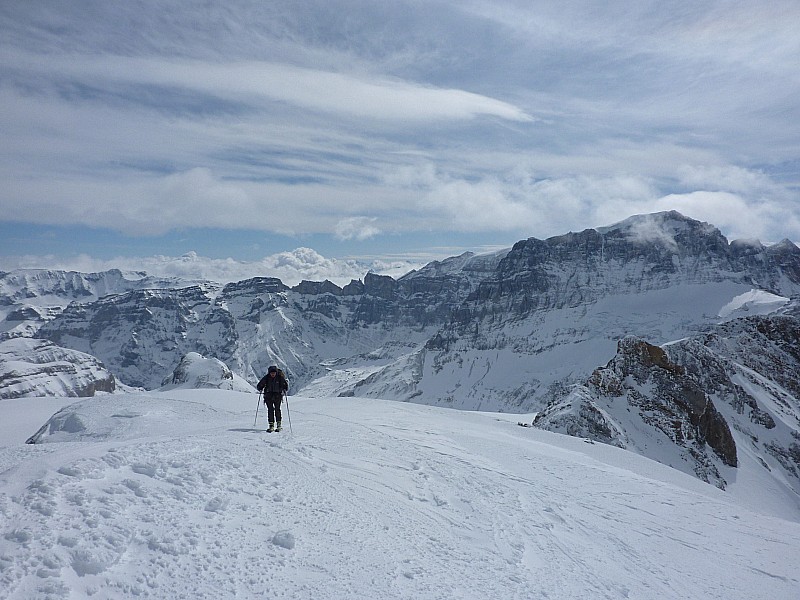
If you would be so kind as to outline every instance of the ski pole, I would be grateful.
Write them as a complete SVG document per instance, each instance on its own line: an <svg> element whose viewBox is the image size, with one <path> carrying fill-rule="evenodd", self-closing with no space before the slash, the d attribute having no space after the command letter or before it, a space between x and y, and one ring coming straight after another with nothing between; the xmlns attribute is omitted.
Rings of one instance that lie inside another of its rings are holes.
<svg viewBox="0 0 800 600"><path fill-rule="evenodd" d="M259 392L257 400L257 406L255 414L254 422L253 427L255 428L256 425L258 412L260 403L261 403L261 396L262 392Z"/></svg>
<svg viewBox="0 0 800 600"><path fill-rule="evenodd" d="M286 400L286 406L288 421L289 421L290 433L294 434L293 433L290 414L289 407L288 399L288 395L285 391L284 393L284 397Z"/></svg>

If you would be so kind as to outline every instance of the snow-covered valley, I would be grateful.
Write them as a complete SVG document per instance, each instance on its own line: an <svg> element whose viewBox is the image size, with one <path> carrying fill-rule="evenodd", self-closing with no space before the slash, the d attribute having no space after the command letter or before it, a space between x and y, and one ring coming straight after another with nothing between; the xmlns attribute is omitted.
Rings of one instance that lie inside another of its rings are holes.
<svg viewBox="0 0 800 600"><path fill-rule="evenodd" d="M228 391L187 389L144 394L118 394L79 400L54 418L33 446L23 441L40 428L39 416L54 409L54 398L0 401L0 516L0 588L9 600L37 598L291 598L320 600L350 598L519 598L641 598L791 600L800 595L800 520L795 506L759 507L759 489L751 487L732 494L622 449L516 425L517 416L463 411L363 398L288 398L292 429L267 435L263 409L254 428L256 395ZM47 405L34 417L38 401Z"/></svg>

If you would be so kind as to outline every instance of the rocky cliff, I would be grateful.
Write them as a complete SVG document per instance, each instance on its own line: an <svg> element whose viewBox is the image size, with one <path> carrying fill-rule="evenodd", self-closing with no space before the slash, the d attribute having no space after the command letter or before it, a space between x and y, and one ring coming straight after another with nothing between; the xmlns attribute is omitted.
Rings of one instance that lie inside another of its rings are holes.
<svg viewBox="0 0 800 600"><path fill-rule="evenodd" d="M800 292L800 249L787 241L767 248L756 242L728 242L716 228L673 212L633 217L616 225L540 240L532 238L517 243L489 277L485 278L454 312L450 322L427 342L423 381L412 392L421 392L419 398L450 398L468 408L481 408L494 401L507 410L536 410L552 385L578 381L614 355L617 341L632 334L657 344L699 333L721 321L720 311L734 299L755 290L786 303Z"/></svg>
<svg viewBox="0 0 800 600"><path fill-rule="evenodd" d="M796 379L800 369L800 321L794 316L750 317L720 324L707 333L657 347L633 336L620 341L616 355L606 366L595 370L584 382L558 391L533 421L533 426L623 447L690 473L723 489L738 476L735 468L744 463L800 502L800 403Z"/></svg>

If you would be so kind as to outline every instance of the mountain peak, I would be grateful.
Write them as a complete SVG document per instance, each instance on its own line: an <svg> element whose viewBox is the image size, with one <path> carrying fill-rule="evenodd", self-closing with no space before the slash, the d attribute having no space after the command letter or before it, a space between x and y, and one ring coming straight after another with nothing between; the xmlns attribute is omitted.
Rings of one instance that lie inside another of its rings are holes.
<svg viewBox="0 0 800 600"><path fill-rule="evenodd" d="M795 243L785 237L784 239L779 242L768 247L769 251L776 253L782 253L786 252L794 254L795 253L800 253L800 249Z"/></svg>
<svg viewBox="0 0 800 600"><path fill-rule="evenodd" d="M609 226L596 228L597 232L604 235L614 232L624 232L631 238L642 243L657 241L674 240L677 235L693 232L709 235L722 235L717 228L708 223L690 218L673 210L660 212L636 215Z"/></svg>

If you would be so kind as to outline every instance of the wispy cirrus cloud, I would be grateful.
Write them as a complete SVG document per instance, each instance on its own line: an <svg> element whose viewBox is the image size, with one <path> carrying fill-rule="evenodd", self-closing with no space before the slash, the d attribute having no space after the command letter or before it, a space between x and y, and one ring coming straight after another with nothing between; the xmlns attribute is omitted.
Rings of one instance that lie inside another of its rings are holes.
<svg viewBox="0 0 800 600"><path fill-rule="evenodd" d="M48 77L57 86L85 86L83 93L89 95L93 92L99 96L103 88L108 99L116 93L134 102L138 95L152 103L146 96L154 91L179 97L180 90L193 95L206 95L208 99L215 97L257 108L266 101L281 102L324 113L332 113L364 119L419 121L471 119L482 115L523 122L533 120L524 110L508 102L460 89L448 89L385 76L363 75L307 68L285 63L254 61L225 62L153 57L74 55L42 56L16 53L11 58L17 70Z"/></svg>

